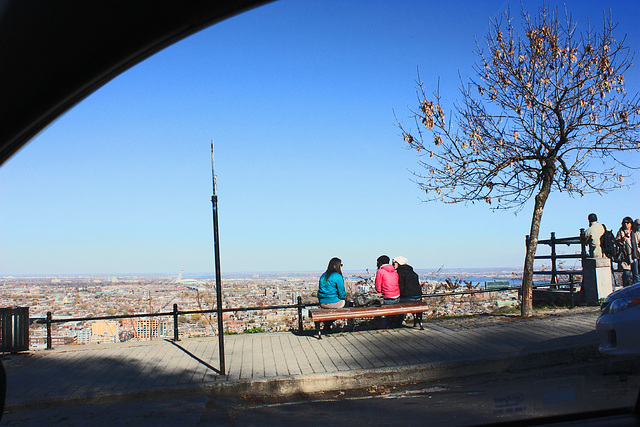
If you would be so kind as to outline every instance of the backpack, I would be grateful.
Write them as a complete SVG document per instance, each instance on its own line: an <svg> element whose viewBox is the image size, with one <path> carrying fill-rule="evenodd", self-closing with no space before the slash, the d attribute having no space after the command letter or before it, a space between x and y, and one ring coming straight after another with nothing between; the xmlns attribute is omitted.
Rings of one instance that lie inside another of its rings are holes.
<svg viewBox="0 0 640 427"><path fill-rule="evenodd" d="M384 300L382 294L378 293L356 293L354 299L353 304L357 307L383 306Z"/></svg>
<svg viewBox="0 0 640 427"><path fill-rule="evenodd" d="M603 224L605 230L604 234L600 238L600 245L602 249L603 254L614 262L618 263L622 261L623 253L622 248L618 244L611 230L607 229Z"/></svg>

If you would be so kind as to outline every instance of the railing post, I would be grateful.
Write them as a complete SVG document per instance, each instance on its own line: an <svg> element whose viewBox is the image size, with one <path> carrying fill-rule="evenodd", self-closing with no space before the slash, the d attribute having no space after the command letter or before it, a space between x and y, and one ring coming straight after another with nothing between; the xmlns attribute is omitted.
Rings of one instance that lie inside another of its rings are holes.
<svg viewBox="0 0 640 427"><path fill-rule="evenodd" d="M47 313L46 321L47 335L47 344L46 349L49 350L53 349L52 344L52 337L51 326L52 314L49 310Z"/></svg>
<svg viewBox="0 0 640 427"><path fill-rule="evenodd" d="M303 332L303 328L302 309L302 301L301 296L298 296L297 299L298 320L298 332L301 333Z"/></svg>
<svg viewBox="0 0 640 427"><path fill-rule="evenodd" d="M586 240L585 229L581 227L580 232L580 236L581 256L583 260L587 257L587 252L586 247L587 243Z"/></svg>
<svg viewBox="0 0 640 427"><path fill-rule="evenodd" d="M552 271L551 284L555 284L557 285L558 281L557 274L556 257L556 253L555 232L551 232L550 244L551 246L551 253ZM551 288L557 288L557 286L554 286Z"/></svg>
<svg viewBox="0 0 640 427"><path fill-rule="evenodd" d="M573 309L574 307L574 277L573 273L571 273L569 274L570 286L570 293L571 301L570 308Z"/></svg>
<svg viewBox="0 0 640 427"><path fill-rule="evenodd" d="M178 319L178 306L175 302L173 305L173 310L174 330L174 341L179 341Z"/></svg>

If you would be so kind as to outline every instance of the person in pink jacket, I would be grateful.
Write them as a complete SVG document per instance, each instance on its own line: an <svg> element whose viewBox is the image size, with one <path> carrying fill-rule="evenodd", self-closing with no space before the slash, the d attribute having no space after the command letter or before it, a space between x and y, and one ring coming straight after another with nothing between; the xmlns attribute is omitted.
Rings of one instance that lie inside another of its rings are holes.
<svg viewBox="0 0 640 427"><path fill-rule="evenodd" d="M387 255L382 255L377 260L377 268L378 268L375 279L375 288L377 292L382 294L384 299L384 304L394 304L400 301L399 277L398 274L392 265L389 264L390 259Z"/></svg>

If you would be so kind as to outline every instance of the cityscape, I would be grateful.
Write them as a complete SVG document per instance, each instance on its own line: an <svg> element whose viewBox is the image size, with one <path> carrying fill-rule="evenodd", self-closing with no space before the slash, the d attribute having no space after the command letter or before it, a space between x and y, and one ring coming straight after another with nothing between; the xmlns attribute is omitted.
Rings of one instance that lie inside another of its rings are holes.
<svg viewBox="0 0 640 427"><path fill-rule="evenodd" d="M163 275L92 276L0 276L0 307L29 307L30 333L30 350L46 349L47 338L46 325L37 321L45 320L49 311L53 320L115 317L111 319L71 320L52 324L52 346L97 344L174 338L174 320L171 313L175 304L180 312L216 310L215 277L198 277L182 278L182 270L177 276ZM298 328L298 312L295 307L273 309L268 306L296 305L300 296L303 305L317 303L316 294L319 273L256 273L231 275L222 278L223 308L253 308L252 310L227 312L223 314L224 334L286 331ZM456 295L424 299L434 306L428 316L457 316L491 312L518 304L517 290L468 294L458 294L463 290L480 290L494 286L512 286L520 280L511 269L480 270L461 269L444 271L419 271L424 295L458 291ZM216 313L196 313L178 315L179 338L214 336L218 334ZM345 272L345 284L348 299L358 292L373 291L373 272ZM307 313L303 310L304 327L313 327ZM123 316L157 314L157 316L117 318Z"/></svg>

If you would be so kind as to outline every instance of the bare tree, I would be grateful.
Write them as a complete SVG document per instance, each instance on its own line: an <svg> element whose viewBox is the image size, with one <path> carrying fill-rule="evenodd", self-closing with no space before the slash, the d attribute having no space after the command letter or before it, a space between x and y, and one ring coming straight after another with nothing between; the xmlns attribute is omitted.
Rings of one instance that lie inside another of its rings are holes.
<svg viewBox="0 0 640 427"><path fill-rule="evenodd" d="M477 76L461 86L461 98L455 105L450 119L445 116L438 88L430 97L418 75L419 108L410 110L418 128L415 133L398 123L405 141L421 155L419 162L425 172L415 174L419 185L425 192L427 201L437 200L447 203L484 201L494 209L522 209L525 202L534 196L534 206L524 266L522 316L532 316L533 264L544 206L551 191L563 191L573 195L604 192L626 185L624 181L633 168L625 163L630 151L639 151L640 103L638 94L626 96L624 74L631 66L633 57L624 43L624 37L619 41L612 36L617 25L605 14L602 32L597 32L589 25L585 33L578 33L570 15L565 12L564 22L558 21L558 11L543 6L534 17L522 11L523 38L518 34L509 11L505 11L500 20L490 22L485 51L477 44L478 61L473 68Z"/></svg>

